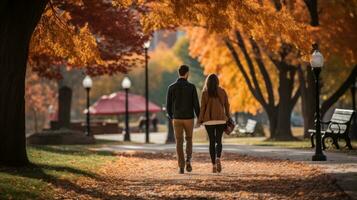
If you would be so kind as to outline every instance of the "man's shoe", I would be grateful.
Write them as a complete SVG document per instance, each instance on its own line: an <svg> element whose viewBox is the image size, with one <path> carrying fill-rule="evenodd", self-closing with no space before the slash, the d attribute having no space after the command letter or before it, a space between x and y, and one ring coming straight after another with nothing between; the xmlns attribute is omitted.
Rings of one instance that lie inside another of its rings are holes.
<svg viewBox="0 0 357 200"><path fill-rule="evenodd" d="M191 172L192 170L191 161L187 161L186 164L186 170L187 172Z"/></svg>
<svg viewBox="0 0 357 200"><path fill-rule="evenodd" d="M222 167L220 159L216 159L217 169L218 172L220 173L222 171Z"/></svg>
<svg viewBox="0 0 357 200"><path fill-rule="evenodd" d="M179 170L179 174L184 174L184 168L180 168Z"/></svg>

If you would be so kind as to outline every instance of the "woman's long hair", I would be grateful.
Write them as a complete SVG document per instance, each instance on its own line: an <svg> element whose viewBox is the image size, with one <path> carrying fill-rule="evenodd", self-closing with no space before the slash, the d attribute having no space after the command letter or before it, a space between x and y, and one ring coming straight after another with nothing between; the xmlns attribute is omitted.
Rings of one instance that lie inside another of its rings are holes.
<svg viewBox="0 0 357 200"><path fill-rule="evenodd" d="M203 90L208 92L208 96L211 97L218 97L218 92L219 80L216 74L210 74L206 79L204 88L205 89Z"/></svg>

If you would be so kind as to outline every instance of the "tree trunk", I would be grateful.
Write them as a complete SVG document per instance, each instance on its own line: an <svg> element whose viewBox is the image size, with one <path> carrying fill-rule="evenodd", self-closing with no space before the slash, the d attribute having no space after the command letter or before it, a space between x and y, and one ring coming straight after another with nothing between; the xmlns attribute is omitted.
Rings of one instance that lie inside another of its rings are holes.
<svg viewBox="0 0 357 200"><path fill-rule="evenodd" d="M269 121L269 130L270 134L269 138L270 140L272 136L275 132L277 127L277 115L276 108L272 108L271 110L266 110Z"/></svg>
<svg viewBox="0 0 357 200"><path fill-rule="evenodd" d="M315 112L315 95L316 97L315 91L315 87L314 78L312 72L311 67L308 66L306 70L306 74L303 73L302 68L299 75L301 86L301 90L302 102L301 100L302 106L302 110L304 121L304 138L309 138L310 134L308 133L308 129L310 129L314 127L314 122L315 116L314 118Z"/></svg>
<svg viewBox="0 0 357 200"><path fill-rule="evenodd" d="M309 11L310 17L310 25L313 26L319 26L319 20L318 5L318 1L316 0L304 0L305 3Z"/></svg>
<svg viewBox="0 0 357 200"><path fill-rule="evenodd" d="M47 3L46 0L37 1L33 0L8 0L2 3L2 8L0 8L0 89L1 93L0 100L0 165L6 165L19 166L27 164L28 160L26 150L25 121L25 106L24 96L26 67L28 54L29 44L33 32Z"/></svg>
<svg viewBox="0 0 357 200"><path fill-rule="evenodd" d="M277 127L275 131L271 135L271 139L278 140L294 140L291 129L291 116L292 110L288 107L290 107L289 102L283 101L279 103L277 114L278 112L277 121Z"/></svg>
<svg viewBox="0 0 357 200"><path fill-rule="evenodd" d="M296 71L295 66L290 65L283 61L286 56L290 53L290 45L284 45L280 53L283 60L277 60L270 56L271 61L275 64L279 72L279 104L275 103L273 88L269 74L261 57L261 53L259 47L253 39L250 40L255 56L255 60L260 73L263 77L265 86L268 94L268 100L265 99L256 75L257 72L254 66L253 61L247 50L242 36L239 31L235 31L237 43L245 58L247 64L248 70L245 69L237 53L233 44L229 38L224 39L226 45L232 55L233 59L244 78L250 91L255 98L261 105L267 113L270 124L270 139L277 140L290 140L294 139L291 130L291 123L290 119L292 110L297 100L300 96L300 92L297 92L293 95L292 95L294 87L295 77Z"/></svg>
<svg viewBox="0 0 357 200"><path fill-rule="evenodd" d="M277 121L276 128L274 132L271 132L270 139L277 140L293 140L294 138L292 134L291 127L291 116L292 110L295 104L292 99L293 87L294 81L294 77L288 77L288 73L292 70L294 70L287 67L281 66L279 72L279 86L278 90L279 96L279 103L276 108L277 117L276 115Z"/></svg>
<svg viewBox="0 0 357 200"><path fill-rule="evenodd" d="M292 134L291 127L291 116L292 110L290 107L291 105L286 101L281 101L277 109L277 114L278 112L277 119L277 126L275 132L272 132L271 135L270 139L279 140L293 140L295 139Z"/></svg>

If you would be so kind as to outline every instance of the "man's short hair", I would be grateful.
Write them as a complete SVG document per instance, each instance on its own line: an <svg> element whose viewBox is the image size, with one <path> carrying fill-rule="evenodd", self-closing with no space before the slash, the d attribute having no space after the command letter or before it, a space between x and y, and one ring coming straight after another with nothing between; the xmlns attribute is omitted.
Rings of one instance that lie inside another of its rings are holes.
<svg viewBox="0 0 357 200"><path fill-rule="evenodd" d="M182 76L186 75L189 70L189 67L186 65L181 65L178 71L180 76Z"/></svg>

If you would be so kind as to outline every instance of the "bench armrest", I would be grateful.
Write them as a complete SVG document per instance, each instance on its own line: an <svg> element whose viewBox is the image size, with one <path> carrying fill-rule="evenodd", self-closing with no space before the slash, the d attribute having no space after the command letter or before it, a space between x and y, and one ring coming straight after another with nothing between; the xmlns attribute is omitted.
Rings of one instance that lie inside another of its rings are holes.
<svg viewBox="0 0 357 200"><path fill-rule="evenodd" d="M336 133L340 133L341 130L340 125L341 124L345 124L343 123L330 122L329 127L328 125L328 129L329 129L334 133L335 133L331 128L332 125L337 125L338 128L338 132Z"/></svg>

